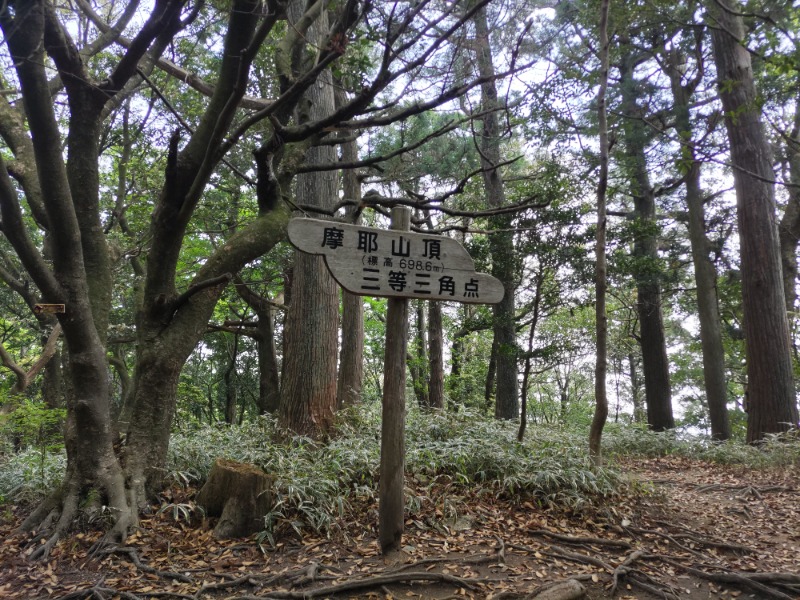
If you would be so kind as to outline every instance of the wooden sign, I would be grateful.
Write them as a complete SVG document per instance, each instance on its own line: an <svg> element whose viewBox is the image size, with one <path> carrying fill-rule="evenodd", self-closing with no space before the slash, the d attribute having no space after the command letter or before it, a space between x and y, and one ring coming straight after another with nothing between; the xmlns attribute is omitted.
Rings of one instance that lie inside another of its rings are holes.
<svg viewBox="0 0 800 600"><path fill-rule="evenodd" d="M33 310L35 314L60 314L65 313L65 304L50 304L38 303L34 305Z"/></svg>
<svg viewBox="0 0 800 600"><path fill-rule="evenodd" d="M455 240L447 237L402 231L385 230L316 219L294 218L288 225L289 241L300 251L324 256L331 274L342 287L353 294L375 296L429 299L479 304L493 304L502 300L505 291L500 281L488 274L476 272L473 260L463 246Z"/></svg>

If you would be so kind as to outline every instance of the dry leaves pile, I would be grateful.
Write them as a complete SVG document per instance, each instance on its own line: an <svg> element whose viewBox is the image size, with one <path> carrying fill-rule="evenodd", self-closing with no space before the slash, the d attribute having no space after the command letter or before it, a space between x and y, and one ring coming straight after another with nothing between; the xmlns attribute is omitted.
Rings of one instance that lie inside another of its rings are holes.
<svg viewBox="0 0 800 600"><path fill-rule="evenodd" d="M429 506L406 524L403 551L392 558L379 556L374 528L377 516L375 505L354 506L354 511L333 538L286 539L275 549L259 548L252 540L214 541L208 523L177 523L165 513L142 521L142 529L128 539L125 546L91 550L101 533L84 531L60 542L47 563L30 562L25 556L32 551L28 540L12 535L20 515L7 515L0 531L5 541L0 548L0 597L14 599L48 598L62 600L83 598L141 600L156 598L192 599L319 598L532 598L555 583L573 579L585 586L589 598L800 598L800 479L797 470L781 473L743 470L678 458L629 461L626 466L646 489L589 514L571 514L538 508L530 503L512 504L471 492L454 500L458 515L443 506Z"/></svg>

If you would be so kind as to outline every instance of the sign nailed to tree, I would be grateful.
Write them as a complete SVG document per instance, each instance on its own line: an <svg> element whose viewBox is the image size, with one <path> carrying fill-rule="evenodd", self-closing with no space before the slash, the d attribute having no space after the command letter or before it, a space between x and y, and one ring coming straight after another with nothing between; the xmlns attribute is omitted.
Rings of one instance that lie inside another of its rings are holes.
<svg viewBox="0 0 800 600"><path fill-rule="evenodd" d="M324 256L330 273L342 287L351 293L361 295L442 300L466 303L494 304L503 299L504 291L501 282L490 275L476 272L474 263L465 248L457 241L446 237L401 231L384 230L310 218L295 218L290 221L288 228L289 241L300 251Z"/></svg>

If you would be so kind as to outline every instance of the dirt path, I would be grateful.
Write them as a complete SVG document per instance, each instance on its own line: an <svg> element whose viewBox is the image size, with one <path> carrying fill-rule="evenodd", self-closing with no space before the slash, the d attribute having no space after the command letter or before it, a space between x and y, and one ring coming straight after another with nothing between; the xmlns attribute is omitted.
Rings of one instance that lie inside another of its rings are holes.
<svg viewBox="0 0 800 600"><path fill-rule="evenodd" d="M92 555L89 550L100 534L91 530L60 542L47 563L29 563L24 540L11 536L19 515L6 514L0 532L5 541L0 548L0 598L23 599L123 598L129 600L157 598L203 599L323 597L368 598L531 598L553 583L574 579L587 589L587 598L800 598L800 478L796 469L782 473L755 472L675 458L629 461L626 466L645 493L629 496L592 513L569 513L541 509L529 502L516 505L473 494L461 497L451 495L448 503L422 503L422 510L406 523L403 551L389 560L378 555L374 525L377 513L374 504L355 506L343 528L329 539L310 536L282 541L275 551L262 552L254 543L241 540L221 543L212 538L207 523L190 525L162 515L148 519L125 547Z"/></svg>

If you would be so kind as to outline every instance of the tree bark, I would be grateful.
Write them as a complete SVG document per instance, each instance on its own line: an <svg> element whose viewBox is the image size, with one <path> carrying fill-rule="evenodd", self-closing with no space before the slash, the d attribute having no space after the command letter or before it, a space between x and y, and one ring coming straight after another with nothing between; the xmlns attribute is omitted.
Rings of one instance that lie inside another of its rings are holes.
<svg viewBox="0 0 800 600"><path fill-rule="evenodd" d="M749 406L747 441L753 443L761 441L766 434L784 431L798 424L798 413L793 380L791 351L775 213L774 178L770 148L762 125L754 83L750 55L744 45L744 29L741 17L736 14L742 5L726 0L714 0L707 3L717 73L719 93L724 111L737 199L737 212L740 243L744 323L747 363Z"/></svg>
<svg viewBox="0 0 800 600"><path fill-rule="evenodd" d="M356 405L360 400L363 385L364 339L364 303L363 298L342 290L342 314L341 343L337 387L337 407ZM358 203L362 200L361 185L356 170L350 169L343 172L342 181L344 197ZM358 161L357 141L352 140L342 143L341 160L345 163ZM343 100L338 100L338 94L343 94L337 86L337 105L344 104ZM357 210L354 206L348 213L352 215Z"/></svg>
<svg viewBox="0 0 800 600"><path fill-rule="evenodd" d="M709 256L709 246L706 234L704 202L700 180L701 164L697 159L690 113L690 103L692 95L692 82L688 85L683 85L677 49L673 48L666 60L667 69L670 79L674 104L675 128L681 141L681 163L689 166L684 180L689 219L689 233L694 269L702 351L704 384L713 440L725 440L731 437L731 430L727 407L727 383L724 348L722 343L721 322L718 305L716 270Z"/></svg>
<svg viewBox="0 0 800 600"><path fill-rule="evenodd" d="M507 231L513 225L509 216L492 217L492 228L499 230L490 236L490 244L492 259L492 274L502 282L505 292L503 299L493 307L494 321L493 332L496 345L496 378L495 417L499 419L517 419L519 415L517 348L515 321L516 259L512 232ZM476 33L477 64L480 76L485 79L481 87L482 128L480 138L480 149L482 173L489 206L495 209L504 206L506 201L503 181L499 166L501 161L500 146L500 131L498 119L499 104L495 82L495 72L489 36L489 29L485 7L481 7L473 17Z"/></svg>
<svg viewBox="0 0 800 600"><path fill-rule="evenodd" d="M415 304L415 316L416 324L414 340L415 356L410 356L410 361L409 370L412 376L412 384L419 408L429 408L428 377L428 371L429 367L427 347L427 336L428 330L425 312L425 305L426 301L421 300L417 300Z"/></svg>
<svg viewBox="0 0 800 600"><path fill-rule="evenodd" d="M286 340L279 419L281 425L304 435L317 436L327 431L333 422L337 401L337 359L339 315L338 287L326 267L323 257L304 254L298 251L295 255L294 277L292 285L292 299L286 318L285 336ZM335 171L299 174L296 184L296 199L299 204L329 208L336 202L337 196ZM334 112L334 99L331 72L327 70L320 74L317 85L312 86L306 93L297 117L300 122L310 119L320 119ZM329 146L318 146L307 150L306 159L309 163L324 164L336 162L335 150ZM328 28L328 14L323 9L308 32L308 43L316 44L323 40ZM289 7L290 22L295 22L303 13L306 3L301 0L294 0Z"/></svg>
<svg viewBox="0 0 800 600"><path fill-rule="evenodd" d="M225 408L224 412L225 422L231 425L236 424L238 396L237 390L236 371L236 365L238 354L238 346L239 338L238 334L234 334L233 345L229 352L228 361L223 378L225 386Z"/></svg>
<svg viewBox="0 0 800 600"><path fill-rule="evenodd" d="M279 369L275 338L275 328L274 309L267 307L258 317L258 323L257 330L259 335L257 339L258 351L259 379L259 392L258 411L260 415L275 413L278 409L280 398L280 388Z"/></svg>
<svg viewBox="0 0 800 600"><path fill-rule="evenodd" d="M271 508L272 502L272 479L261 469L254 465L236 462L220 458L215 461L207 480L198 493L196 499L197 504L205 509L207 516L219 518L212 535L218 539L227 539L248 536L264 529L264 518Z"/></svg>
<svg viewBox="0 0 800 600"><path fill-rule="evenodd" d="M625 154L631 179L631 193L634 199L635 230L633 254L636 259L635 276L637 288L637 312L639 319L648 425L655 431L663 431L675 427L672 410L669 368L662 315L660 271L658 264L658 239L657 234L655 196L649 177L645 152L647 135L637 102L638 98L637 85L633 75L635 59L630 53L623 58L620 68L622 103L622 111L624 115Z"/></svg>
<svg viewBox="0 0 800 600"><path fill-rule="evenodd" d="M276 412L279 404L280 390L279 372L275 336L274 314L276 309L268 300L251 289L244 280L236 276L236 290L239 295L256 315L257 319L255 339L257 343L259 374L259 393L257 410L259 415Z"/></svg>
<svg viewBox="0 0 800 600"><path fill-rule="evenodd" d="M786 307L791 326L796 308L797 294L796 290L798 270L797 259L797 249L800 242L800 104L796 104L794 121L792 129L786 137L786 148L790 185L786 187L788 198L787 205L779 225L779 238L783 277L783 283Z"/></svg>
<svg viewBox="0 0 800 600"><path fill-rule="evenodd" d="M42 201L52 245L52 265L46 262L29 236L17 195L0 158L0 204L4 233L47 302L65 304L66 312L59 315L68 353L67 418L65 432L68 466L62 486L30 515L21 528L31 530L58 517L50 538L34 552L33 557L45 557L71 523L87 490L96 490L107 505L115 508L115 522L110 538L121 538L136 519L125 499L123 471L113 451L106 356L104 344L109 306L102 303L110 293L108 259L98 214L90 214L100 192L86 188L97 182L100 112L110 93L95 86L85 71L70 40L63 31L52 6L37 2L22 2L0 13L1 25L21 89L24 108L31 137ZM70 115L67 137L67 161L63 160L61 131L51 100L44 50L56 66L66 88Z"/></svg>
<svg viewBox="0 0 800 600"><path fill-rule="evenodd" d="M431 301L429 305L428 335L430 366L429 401L429 407L433 409L441 409L445 408L444 389L444 350L441 302Z"/></svg>

